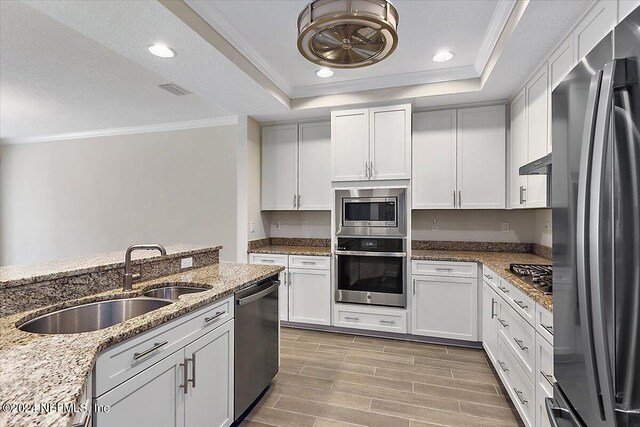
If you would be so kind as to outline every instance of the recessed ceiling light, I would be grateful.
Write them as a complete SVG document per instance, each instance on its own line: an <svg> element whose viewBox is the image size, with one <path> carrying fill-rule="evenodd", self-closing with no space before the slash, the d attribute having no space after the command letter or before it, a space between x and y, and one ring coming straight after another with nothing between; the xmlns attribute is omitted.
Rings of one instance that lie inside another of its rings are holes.
<svg viewBox="0 0 640 427"><path fill-rule="evenodd" d="M454 57L453 53L449 51L440 51L433 56L433 61L438 63L442 62L446 62L450 60Z"/></svg>
<svg viewBox="0 0 640 427"><path fill-rule="evenodd" d="M175 51L163 44L155 44L153 45L148 47L148 51L154 55L163 58L170 58L175 56Z"/></svg>
<svg viewBox="0 0 640 427"><path fill-rule="evenodd" d="M318 70L317 69L316 74L317 76L323 78L327 78L333 76L334 74L333 70L332 70L328 68L322 68Z"/></svg>

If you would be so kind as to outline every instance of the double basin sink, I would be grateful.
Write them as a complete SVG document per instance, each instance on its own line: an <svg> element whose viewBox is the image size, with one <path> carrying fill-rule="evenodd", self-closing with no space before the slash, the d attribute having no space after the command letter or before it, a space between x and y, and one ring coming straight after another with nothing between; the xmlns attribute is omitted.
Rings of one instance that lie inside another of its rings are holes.
<svg viewBox="0 0 640 427"><path fill-rule="evenodd" d="M94 331L118 324L130 319L176 302L180 295L205 291L209 288L172 285L146 291L140 297L130 298L114 299L84 304L63 309L40 316L24 323L18 327L21 331L43 334L68 334Z"/></svg>

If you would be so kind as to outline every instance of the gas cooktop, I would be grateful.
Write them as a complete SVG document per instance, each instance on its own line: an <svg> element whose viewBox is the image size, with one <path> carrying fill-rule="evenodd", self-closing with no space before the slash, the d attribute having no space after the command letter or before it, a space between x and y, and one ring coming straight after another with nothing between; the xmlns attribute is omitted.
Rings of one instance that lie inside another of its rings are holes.
<svg viewBox="0 0 640 427"><path fill-rule="evenodd" d="M546 295L553 295L552 270L552 265L521 264L511 264L509 270L514 274L518 275L525 281L541 291Z"/></svg>

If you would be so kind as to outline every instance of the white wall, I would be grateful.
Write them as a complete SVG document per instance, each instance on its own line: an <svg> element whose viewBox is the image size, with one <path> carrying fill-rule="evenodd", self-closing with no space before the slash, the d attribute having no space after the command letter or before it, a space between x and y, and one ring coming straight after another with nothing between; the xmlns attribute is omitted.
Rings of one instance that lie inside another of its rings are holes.
<svg viewBox="0 0 640 427"><path fill-rule="evenodd" d="M516 242L530 243L534 241L535 234L534 225L537 211L531 210L417 210L412 212L412 240L462 241ZM510 232L501 231L502 223L509 223ZM434 218L436 220L438 231L432 231Z"/></svg>
<svg viewBox="0 0 640 427"><path fill-rule="evenodd" d="M218 127L90 138L20 145L5 145L0 147L0 265L26 264L67 257L121 250L131 244L144 242L221 244L225 246L221 254L222 260L236 260L236 211L237 125Z"/></svg>
<svg viewBox="0 0 640 427"><path fill-rule="evenodd" d="M247 225L249 236L249 240L261 239L267 237L265 230L266 226L266 214L261 211L261 131L260 124L252 118L248 118L247 129L247 141L248 185L247 195L248 201L248 221ZM255 231L251 232L251 222L254 222L255 227Z"/></svg>
<svg viewBox="0 0 640 427"><path fill-rule="evenodd" d="M265 217L267 221L268 233L268 237L287 237L310 238L331 238L331 216L330 211L271 211L266 213Z"/></svg>

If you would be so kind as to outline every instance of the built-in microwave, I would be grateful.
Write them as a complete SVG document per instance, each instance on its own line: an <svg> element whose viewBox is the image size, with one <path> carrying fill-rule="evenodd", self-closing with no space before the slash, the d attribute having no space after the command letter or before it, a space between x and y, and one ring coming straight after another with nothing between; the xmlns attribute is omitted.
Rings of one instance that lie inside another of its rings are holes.
<svg viewBox="0 0 640 427"><path fill-rule="evenodd" d="M336 236L387 236L402 237L406 236L406 218L405 189L391 188L393 189L358 189L336 190Z"/></svg>

